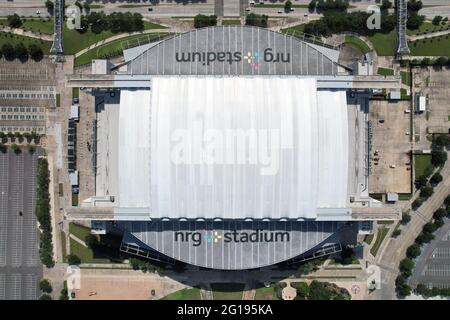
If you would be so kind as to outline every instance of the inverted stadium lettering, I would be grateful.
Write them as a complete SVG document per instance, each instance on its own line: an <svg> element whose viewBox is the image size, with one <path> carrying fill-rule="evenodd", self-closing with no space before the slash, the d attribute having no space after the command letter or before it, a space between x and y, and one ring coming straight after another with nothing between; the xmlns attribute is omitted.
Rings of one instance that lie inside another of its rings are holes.
<svg viewBox="0 0 450 320"><path fill-rule="evenodd" d="M248 61L248 63L263 62L261 61L272 63L291 63L290 54L281 52L273 53L273 48L266 48L261 56L258 52L243 54L241 51L230 52L232 51L213 51L201 52L197 51L187 52L175 52L175 58L177 62L198 62L204 65L209 65L214 62L225 62L231 65L233 62L241 62L243 59Z"/></svg>
<svg viewBox="0 0 450 320"><path fill-rule="evenodd" d="M202 236L202 232L178 231L174 233L174 242L192 242L194 246L200 246L203 240L210 242L218 243L222 241L226 243L246 243L277 242L290 242L290 234L285 231L265 231L261 229L256 229L255 231L251 232L233 230L225 232L222 234L216 231L206 231Z"/></svg>

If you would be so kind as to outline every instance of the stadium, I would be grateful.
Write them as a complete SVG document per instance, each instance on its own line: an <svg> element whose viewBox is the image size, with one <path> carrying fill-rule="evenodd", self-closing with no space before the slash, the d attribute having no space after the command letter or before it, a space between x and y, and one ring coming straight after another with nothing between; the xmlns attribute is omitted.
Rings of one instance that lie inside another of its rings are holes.
<svg viewBox="0 0 450 320"><path fill-rule="evenodd" d="M112 228L123 232L122 251L153 259L169 262L179 261L200 267L229 270L260 268L282 262L302 261L310 257L339 251L342 244L356 237L362 222L390 218L397 213L371 198L368 191L370 142L370 123L367 118L368 100L374 89L400 88L399 78L357 74L358 70L340 62L340 49L315 43L308 40L260 28L244 26L224 26L199 29L125 50L123 62L112 66L108 61L94 61L92 75L70 75L67 85L87 89L95 97L96 117L94 126L95 142L95 196L83 200L78 207L66 208L66 216L73 220L91 220L93 232L103 233Z"/></svg>

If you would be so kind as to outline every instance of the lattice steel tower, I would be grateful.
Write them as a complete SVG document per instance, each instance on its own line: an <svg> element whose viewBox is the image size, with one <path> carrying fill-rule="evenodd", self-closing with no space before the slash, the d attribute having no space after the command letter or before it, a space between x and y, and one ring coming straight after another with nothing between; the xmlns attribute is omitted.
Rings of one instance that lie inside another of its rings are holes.
<svg viewBox="0 0 450 320"><path fill-rule="evenodd" d="M56 61L61 61L64 59L63 44L63 27L64 23L65 1L63 0L55 0L54 5L54 38L50 53L56 56Z"/></svg>
<svg viewBox="0 0 450 320"><path fill-rule="evenodd" d="M397 27L398 40L397 53L397 57L401 57L410 54L410 52L407 41L406 30L408 14L407 7L407 0L396 0Z"/></svg>

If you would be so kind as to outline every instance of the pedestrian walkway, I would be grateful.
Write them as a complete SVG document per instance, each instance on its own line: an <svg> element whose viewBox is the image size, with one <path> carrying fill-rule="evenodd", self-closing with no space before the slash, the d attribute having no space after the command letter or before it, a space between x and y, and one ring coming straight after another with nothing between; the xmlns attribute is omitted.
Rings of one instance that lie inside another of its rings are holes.
<svg viewBox="0 0 450 320"><path fill-rule="evenodd" d="M38 39L45 41L53 41L53 39L52 35L47 34L43 34L29 31L26 31L22 29L18 29L9 27L0 27L0 32L11 33L17 35Z"/></svg>

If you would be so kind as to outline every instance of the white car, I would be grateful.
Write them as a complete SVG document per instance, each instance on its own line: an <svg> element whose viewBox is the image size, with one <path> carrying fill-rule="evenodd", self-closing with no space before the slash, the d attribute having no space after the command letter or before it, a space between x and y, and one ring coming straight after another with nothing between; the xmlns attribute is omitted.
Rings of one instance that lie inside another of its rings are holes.
<svg viewBox="0 0 450 320"><path fill-rule="evenodd" d="M40 10L37 10L36 13L38 15L41 13Z"/></svg>
<svg viewBox="0 0 450 320"><path fill-rule="evenodd" d="M278 14L282 14L283 12L283 10L278 10Z"/></svg>

